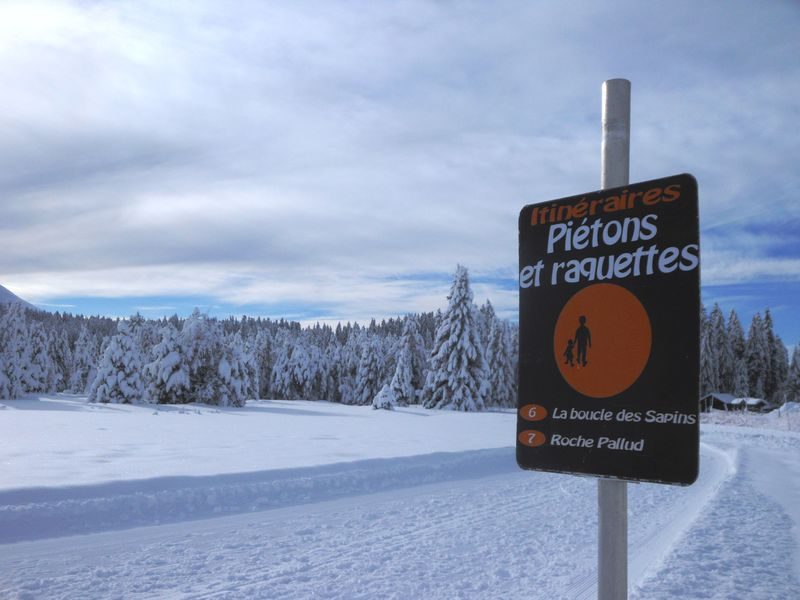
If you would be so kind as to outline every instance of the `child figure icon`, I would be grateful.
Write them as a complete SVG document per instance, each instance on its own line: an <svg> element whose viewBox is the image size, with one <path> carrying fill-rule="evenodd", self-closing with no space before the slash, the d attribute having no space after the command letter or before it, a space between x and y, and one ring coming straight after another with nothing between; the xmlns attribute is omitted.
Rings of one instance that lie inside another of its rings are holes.
<svg viewBox="0 0 800 600"><path fill-rule="evenodd" d="M573 353L574 341L571 339L567 341L567 345L566 349L563 354L565 358L565 364L569 364L570 366L574 366L574 358Z"/></svg>

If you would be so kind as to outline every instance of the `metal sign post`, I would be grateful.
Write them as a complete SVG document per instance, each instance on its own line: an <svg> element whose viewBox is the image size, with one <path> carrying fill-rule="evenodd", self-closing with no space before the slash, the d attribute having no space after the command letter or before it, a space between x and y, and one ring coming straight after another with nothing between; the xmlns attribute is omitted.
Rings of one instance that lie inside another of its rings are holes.
<svg viewBox="0 0 800 600"><path fill-rule="evenodd" d="M627 485L625 481L610 479L598 479L598 600L623 600L627 598ZM625 79L612 79L603 82L602 90L601 190L629 184L631 82Z"/></svg>
<svg viewBox="0 0 800 600"><path fill-rule="evenodd" d="M697 181L689 173L629 184L630 112L630 81L615 78L603 84L601 190L527 205L519 213L520 340L516 462L523 469L597 476L598 480L598 596L599 600L624 600L627 596L627 480L689 486L697 479L699 460L699 230Z"/></svg>

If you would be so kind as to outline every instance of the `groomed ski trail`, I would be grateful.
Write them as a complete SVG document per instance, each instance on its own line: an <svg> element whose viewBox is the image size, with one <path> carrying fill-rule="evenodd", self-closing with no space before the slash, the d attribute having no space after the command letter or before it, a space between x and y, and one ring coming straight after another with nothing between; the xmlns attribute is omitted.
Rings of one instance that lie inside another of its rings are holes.
<svg viewBox="0 0 800 600"><path fill-rule="evenodd" d="M503 598L507 597L562 598L584 597L593 592L596 555L596 484L594 479L518 471L513 461L513 450L508 448L508 466L489 476L476 464L481 477L434 483L226 517L0 546L0 596L20 599L93 597L158 598ZM693 511L704 507L732 470L726 453L704 443L700 482L691 488L644 485L631 486L629 504L631 510L632 584L649 569L655 569L688 525L674 518L689 504ZM475 454L476 460L494 460L493 454Z"/></svg>

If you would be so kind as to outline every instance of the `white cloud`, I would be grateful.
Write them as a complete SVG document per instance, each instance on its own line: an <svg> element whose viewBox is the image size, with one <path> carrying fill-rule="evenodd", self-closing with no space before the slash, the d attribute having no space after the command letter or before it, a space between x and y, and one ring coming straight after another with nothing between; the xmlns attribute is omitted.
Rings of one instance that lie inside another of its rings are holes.
<svg viewBox="0 0 800 600"><path fill-rule="evenodd" d="M516 275L516 214L524 204L596 189L599 177L599 89L603 78L626 75L634 82L632 177L641 180L691 170L700 182L704 237L704 281L716 283L798 276L798 250L776 252L770 219L800 223L798 204L800 142L787 126L796 120L800 83L796 29L800 12L788 5L665 3L657 12L636 2L554 4L522 2L452 4L420 1L394 4L306 2L286 4L176 2L17 2L0 5L0 80L8 82L0 99L0 237L0 280L35 301L71 296L161 296L197 293L234 303L318 305L336 320L440 307L456 262L479 274ZM480 291L510 316L516 309L516 294L487 283ZM419 274L442 275L435 286Z"/></svg>

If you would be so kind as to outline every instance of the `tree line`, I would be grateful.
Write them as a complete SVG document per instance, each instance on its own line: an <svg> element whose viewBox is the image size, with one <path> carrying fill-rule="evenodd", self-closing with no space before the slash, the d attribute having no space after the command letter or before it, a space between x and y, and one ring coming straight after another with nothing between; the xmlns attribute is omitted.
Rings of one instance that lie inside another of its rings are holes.
<svg viewBox="0 0 800 600"><path fill-rule="evenodd" d="M474 302L466 267L457 267L446 310L408 315L362 326L357 323L303 327L297 322L248 317L221 319L212 318L196 309L189 318L146 319L137 314L124 320L35 311L18 304L0 305L0 398L16 399L26 394L62 392L87 395L90 402L176 404L196 402L222 406L243 406L248 398L324 400L380 408L417 404L430 408L473 410L516 405L516 327L497 317L489 300L479 307Z"/></svg>
<svg viewBox="0 0 800 600"><path fill-rule="evenodd" d="M479 307L474 302L466 267L457 267L445 310L389 319L363 326L356 323L303 327L297 322L250 317L217 319L195 310L191 316L148 320L137 314L125 320L36 311L19 304L0 305L0 398L13 399L31 393L65 392L86 395L91 402L177 404L196 402L224 406L243 406L248 398L324 400L380 408L417 404L430 408L469 410L516 406L517 326L497 317L489 300ZM700 397L710 392L726 392L738 397L760 397L774 404L800 400L800 346L795 346L791 361L782 340L775 332L770 311L754 315L747 336L735 311L726 319L717 303L709 313L701 308Z"/></svg>
<svg viewBox="0 0 800 600"><path fill-rule="evenodd" d="M701 336L700 345L700 397L712 392L729 393L736 397L750 397L763 399L774 405L781 405L788 401L800 401L800 347L795 346L790 362L787 349L780 337L774 331L773 320L769 309L765 310L764 317L759 313L754 314L746 337L736 311L731 310L727 322L717 303L709 313L701 306L700 325Z"/></svg>

